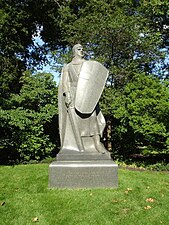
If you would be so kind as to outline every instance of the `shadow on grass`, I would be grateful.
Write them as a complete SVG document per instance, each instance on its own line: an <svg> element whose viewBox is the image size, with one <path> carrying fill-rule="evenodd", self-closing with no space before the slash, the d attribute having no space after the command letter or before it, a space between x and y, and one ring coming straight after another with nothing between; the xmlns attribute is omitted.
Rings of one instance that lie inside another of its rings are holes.
<svg viewBox="0 0 169 225"><path fill-rule="evenodd" d="M138 169L142 168L159 171L169 171L169 154L160 153L156 154L151 154L147 155L135 153L136 154L124 154L120 156L119 155L113 156L112 154L112 158L114 161L118 161L118 164L127 167L131 169ZM45 157L40 160L33 159L28 161L21 159L19 153L13 150L5 149L1 149L0 154L0 165L10 165L27 164L48 163L50 163L55 160L56 154L58 153L59 149L60 148L56 148L53 152L51 152L50 156L46 157Z"/></svg>
<svg viewBox="0 0 169 225"><path fill-rule="evenodd" d="M137 154L133 154L129 155L123 156L119 159L118 159L121 164L121 165L125 165L127 167L131 169L131 168L136 170L139 169L143 169L143 168L152 170L161 171L169 171L169 155L167 154L158 154L152 155L154 154L149 155Z"/></svg>

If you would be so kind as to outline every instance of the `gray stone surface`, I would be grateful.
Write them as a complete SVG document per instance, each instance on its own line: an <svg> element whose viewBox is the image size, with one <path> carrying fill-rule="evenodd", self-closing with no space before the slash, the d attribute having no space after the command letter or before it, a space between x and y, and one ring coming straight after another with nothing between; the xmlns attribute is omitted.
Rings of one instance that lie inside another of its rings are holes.
<svg viewBox="0 0 169 225"><path fill-rule="evenodd" d="M93 152L89 152L85 151L86 152L80 152L69 150L67 150L63 149L57 156L57 160L60 161L84 161L88 160L86 161L97 160L110 160L111 158L111 156L109 152L107 150L104 154L100 153L96 152L98 151Z"/></svg>
<svg viewBox="0 0 169 225"><path fill-rule="evenodd" d="M118 166L113 161L109 159L110 160L98 160L86 161L88 160L82 161L55 161L50 164L49 169L49 188L69 188L73 189L78 188L117 188L118 186Z"/></svg>
<svg viewBox="0 0 169 225"><path fill-rule="evenodd" d="M83 48L81 44L76 44L73 48L73 56L72 61L63 67L58 90L59 126L61 145L61 151L57 156L57 160L49 165L49 187L53 188L116 188L118 185L118 167L111 159L110 153L105 148L101 142L101 138L105 127L105 120L98 103L106 82L108 75L108 70L100 63L92 60L86 61L84 58Z"/></svg>
<svg viewBox="0 0 169 225"><path fill-rule="evenodd" d="M106 124L105 119L99 107L98 103L104 88L108 75L108 71L103 65L96 61L92 60L85 60L84 55L83 48L81 44L76 44L72 49L73 56L71 62L67 64L63 67L59 84L58 91L58 99L59 121L59 129L61 144L61 150L66 149L73 150L81 152L86 151L90 151L102 153L107 151L101 143L100 138L101 138Z"/></svg>

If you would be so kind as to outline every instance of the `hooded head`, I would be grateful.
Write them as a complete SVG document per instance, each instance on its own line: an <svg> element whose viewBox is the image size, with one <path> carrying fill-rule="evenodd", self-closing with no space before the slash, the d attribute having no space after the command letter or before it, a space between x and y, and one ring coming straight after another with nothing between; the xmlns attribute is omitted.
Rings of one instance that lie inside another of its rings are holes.
<svg viewBox="0 0 169 225"><path fill-rule="evenodd" d="M83 58L84 55L83 50L83 46L81 44L78 44L74 45L72 49L73 55L73 57L77 56L78 57Z"/></svg>

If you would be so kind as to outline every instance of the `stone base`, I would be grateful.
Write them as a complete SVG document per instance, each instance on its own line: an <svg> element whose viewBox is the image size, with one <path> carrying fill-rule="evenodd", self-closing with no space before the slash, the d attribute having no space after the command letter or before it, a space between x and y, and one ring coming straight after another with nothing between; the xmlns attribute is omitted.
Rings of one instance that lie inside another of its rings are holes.
<svg viewBox="0 0 169 225"><path fill-rule="evenodd" d="M83 161L78 160L72 161L56 161L52 162L49 166L49 188L104 188L117 188L118 186L118 166L111 159L101 160L89 160L89 162L88 159Z"/></svg>
<svg viewBox="0 0 169 225"><path fill-rule="evenodd" d="M57 155L57 161L85 161L106 160L110 160L111 158L111 156L109 152L107 150L104 154L100 153L96 152L98 151L92 152L81 152L70 150L62 149Z"/></svg>

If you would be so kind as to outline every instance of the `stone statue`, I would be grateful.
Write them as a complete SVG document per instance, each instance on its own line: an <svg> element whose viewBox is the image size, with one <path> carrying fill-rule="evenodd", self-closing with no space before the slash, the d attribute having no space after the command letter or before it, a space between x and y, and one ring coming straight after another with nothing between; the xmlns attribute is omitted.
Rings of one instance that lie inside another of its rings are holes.
<svg viewBox="0 0 169 225"><path fill-rule="evenodd" d="M103 145L100 141L103 131L105 127L105 120L99 108L98 102L103 90L106 80L108 76L108 71L103 65L98 62L90 60L85 60L84 55L83 48L81 44L77 44L72 48L73 54L72 61L63 67L59 87L59 126L61 145L61 150L72 150L80 152L92 152L104 154L106 151Z"/></svg>

